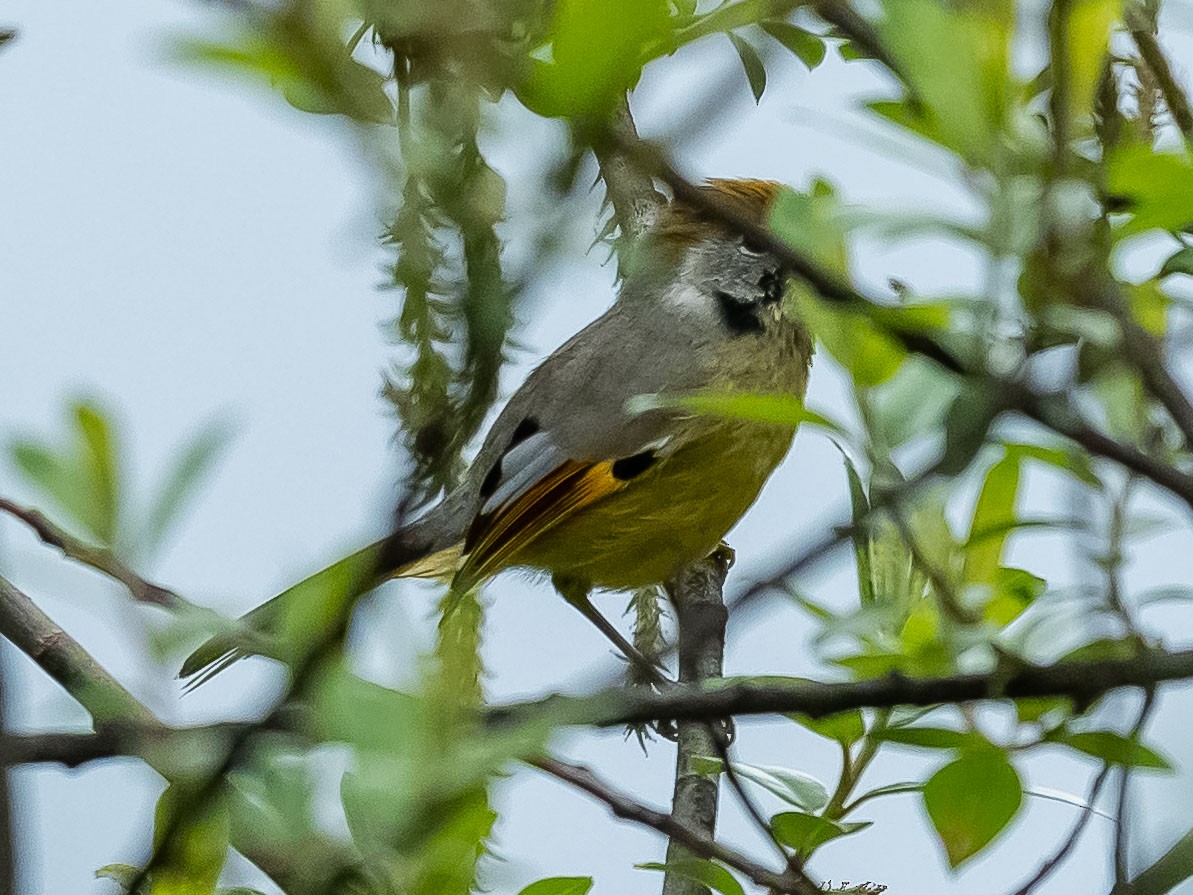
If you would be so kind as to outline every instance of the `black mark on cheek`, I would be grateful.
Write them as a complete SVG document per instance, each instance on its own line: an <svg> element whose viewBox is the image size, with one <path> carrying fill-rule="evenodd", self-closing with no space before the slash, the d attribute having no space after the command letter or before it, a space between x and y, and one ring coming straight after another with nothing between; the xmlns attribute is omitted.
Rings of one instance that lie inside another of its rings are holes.
<svg viewBox="0 0 1193 895"><path fill-rule="evenodd" d="M742 301L727 292L719 291L714 294L718 301L724 323L734 334L760 333L764 331L764 327L759 315L758 304Z"/></svg>
<svg viewBox="0 0 1193 895"><path fill-rule="evenodd" d="M781 271L776 269L765 272L759 282L759 287L763 293L763 302L769 304L778 303L782 298L785 291L785 278Z"/></svg>

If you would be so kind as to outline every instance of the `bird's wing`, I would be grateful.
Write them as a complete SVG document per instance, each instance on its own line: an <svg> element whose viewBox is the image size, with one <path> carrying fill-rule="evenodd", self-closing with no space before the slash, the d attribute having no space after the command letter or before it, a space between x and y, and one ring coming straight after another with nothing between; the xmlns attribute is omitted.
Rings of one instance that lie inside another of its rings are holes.
<svg viewBox="0 0 1193 895"><path fill-rule="evenodd" d="M550 431L537 431L507 448L489 473L482 488L480 510L470 524L463 546L464 561L456 578L457 586L468 587L500 569L518 550L534 538L585 507L626 487L639 474L645 471L666 448L665 438L623 446L619 456L598 459L578 458L560 447Z"/></svg>

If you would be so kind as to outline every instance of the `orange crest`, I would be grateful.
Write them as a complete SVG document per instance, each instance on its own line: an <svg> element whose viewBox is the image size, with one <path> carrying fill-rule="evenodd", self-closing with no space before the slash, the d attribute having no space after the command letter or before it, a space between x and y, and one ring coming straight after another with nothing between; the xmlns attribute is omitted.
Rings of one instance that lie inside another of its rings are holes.
<svg viewBox="0 0 1193 895"><path fill-rule="evenodd" d="M759 225L767 225L770 211L782 185L775 181L751 179L710 179L700 190L727 202L733 209ZM733 230L721 222L715 214L704 208L696 208L679 201L674 201L664 211L655 227L656 236L662 242L680 245L689 245L711 236L731 234Z"/></svg>

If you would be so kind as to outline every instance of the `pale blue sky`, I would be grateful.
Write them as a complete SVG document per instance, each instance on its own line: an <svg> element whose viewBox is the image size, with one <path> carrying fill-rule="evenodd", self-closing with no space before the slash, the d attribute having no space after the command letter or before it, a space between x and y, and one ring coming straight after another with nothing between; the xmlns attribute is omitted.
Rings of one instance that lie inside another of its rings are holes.
<svg viewBox="0 0 1193 895"><path fill-rule="evenodd" d="M373 240L380 227L372 179L338 122L297 113L266 91L164 62L171 35L212 33L216 19L206 4L164 0L104 4L8 0L0 17L22 33L0 56L0 339L0 434L59 431L64 401L76 394L99 394L126 423L136 481L147 488L185 434L215 415L236 420L240 434L151 575L194 599L236 614L380 530L392 494L392 427L376 391L388 354L377 325L394 310L394 294L376 291L384 256ZM947 160L853 114L857 99L889 88L865 66L844 64L831 59L811 77L788 59L776 59L767 96L755 109L742 76L728 78L730 115L686 145L676 161L691 176L762 176L797 184L825 175L852 203L976 214ZM114 885L91 880L98 865L143 857L160 778L131 759L74 772L41 767L16 772L24 893L107 893ZM141 664L124 643L154 610L131 610L117 587L41 548L22 527L0 519L0 566L165 719L189 723L250 714L282 680L268 663L246 663L181 702L168 668ZM597 895L646 895L660 882L632 864L661 858L663 842L533 771L520 770L494 788L501 813L489 875L494 893L509 895L543 874L594 874ZM1033 799L1001 844L952 878L914 796L873 803L874 830L827 847L812 867L820 878L882 881L893 895L1009 891L1030 874L1075 818L1073 807ZM616 667L602 639L543 585L509 575L490 587L485 649L494 701L580 687ZM823 437L806 432L766 493L730 538L739 551L737 586L773 561L775 549L818 535L846 503L838 451ZM547 268L523 312L525 353L505 379L507 395L528 368L612 300L612 272L599 253L583 256L595 225L573 221L575 257ZM432 635L430 589L390 584L365 609L359 644L363 667L378 680L400 682ZM633 103L644 135L662 133L736 62L727 41L701 43L649 68ZM892 276L927 294L976 288L981 272L973 252L939 241L911 246L859 245L854 264L869 287L882 290ZM821 674L808 644L811 627L792 609L778 607L730 630L727 671ZM648 758L613 732L562 736L559 748L646 800L663 806L670 796L672 749L656 743ZM562 133L506 102L489 157L511 180L511 251L520 252L518 219L538 201L531 178ZM785 722L743 722L739 751L747 761L792 766L832 780L836 750ZM77 727L86 716L27 660L9 648L14 725L22 729ZM1110 824L1095 817L1085 840L1045 894L1105 890ZM1141 544L1129 580L1137 586L1190 578L1190 541L1170 534ZM1152 855L1176 833L1189 781L1152 783L1141 847ZM1036 785L1081 792L1091 767L1056 753L1023 764L1024 776ZM1072 554L1052 537L1017 544L1016 560L1056 580L1073 580ZM874 785L922 775L935 757L895 751L872 768ZM1176 757L1193 758L1180 735L1189 700L1167 699L1156 723ZM812 406L839 408L843 394L840 376L822 356L813 375ZM844 606L853 592L847 568L807 581L820 598ZM728 797L721 827L728 840L761 850L756 834ZM0 493L32 501L9 467L0 466ZM1039 474L1030 480L1037 501L1057 499L1056 483ZM1189 31L1177 31L1176 58L1193 58ZM230 865L229 880L255 881L243 863ZM605 596L599 605L617 617L623 598Z"/></svg>

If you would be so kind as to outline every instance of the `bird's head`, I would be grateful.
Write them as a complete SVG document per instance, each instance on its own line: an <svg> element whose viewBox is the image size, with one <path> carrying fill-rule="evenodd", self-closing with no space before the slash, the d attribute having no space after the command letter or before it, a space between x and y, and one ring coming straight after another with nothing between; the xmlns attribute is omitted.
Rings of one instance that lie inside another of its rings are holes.
<svg viewBox="0 0 1193 895"><path fill-rule="evenodd" d="M787 278L780 259L741 234L725 212L765 228L781 185L773 181L715 179L698 188L711 201L707 204L675 200L662 210L650 233L651 252L676 287L671 294L683 310L717 316L731 334L762 333L769 320L777 320Z"/></svg>

